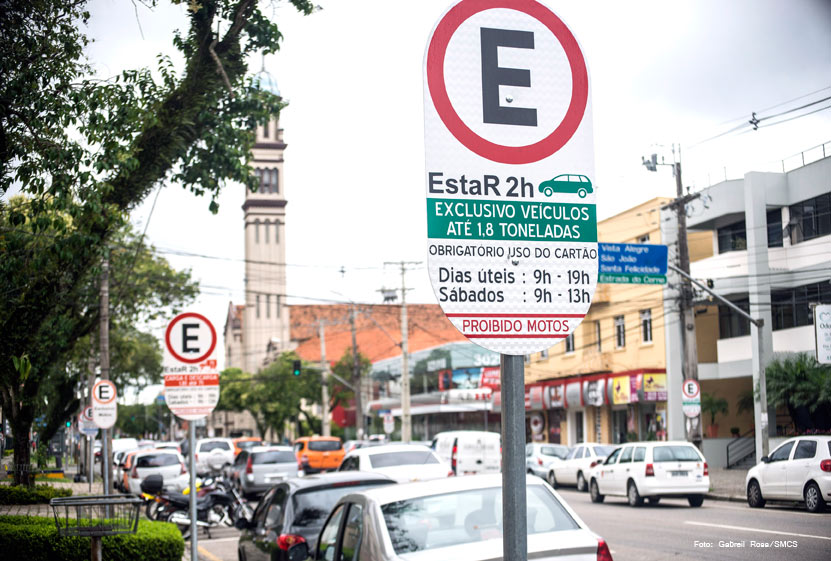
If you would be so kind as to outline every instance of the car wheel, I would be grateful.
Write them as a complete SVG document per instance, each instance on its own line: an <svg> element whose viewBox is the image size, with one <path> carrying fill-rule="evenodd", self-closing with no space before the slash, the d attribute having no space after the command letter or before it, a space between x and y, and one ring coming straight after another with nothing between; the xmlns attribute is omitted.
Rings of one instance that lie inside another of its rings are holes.
<svg viewBox="0 0 831 561"><path fill-rule="evenodd" d="M581 492L585 492L588 490L588 486L582 471L577 474L577 490Z"/></svg>
<svg viewBox="0 0 831 561"><path fill-rule="evenodd" d="M545 195L550 197L553 193L553 189L549 187L547 187L544 189L544 193Z"/></svg>
<svg viewBox="0 0 831 561"><path fill-rule="evenodd" d="M593 479L590 485L590 495L592 503L602 503L604 500L604 495L600 494L597 482Z"/></svg>
<svg viewBox="0 0 831 561"><path fill-rule="evenodd" d="M701 507L704 501L704 494L696 494L688 496L688 502L691 507Z"/></svg>
<svg viewBox="0 0 831 561"><path fill-rule="evenodd" d="M812 481L807 486L804 493L805 504L808 510L813 513L819 513L825 511L826 504L822 497L821 492L817 484Z"/></svg>
<svg viewBox="0 0 831 561"><path fill-rule="evenodd" d="M760 487L757 481L755 479L750 481L747 488L747 499L748 505L752 508L760 508L764 507L766 502L762 495Z"/></svg>
<svg viewBox="0 0 831 561"><path fill-rule="evenodd" d="M556 477L554 472L553 470L549 472L547 479L548 482L552 488L556 489L558 484L557 483Z"/></svg>
<svg viewBox="0 0 831 561"><path fill-rule="evenodd" d="M658 505L661 499L660 497L648 497L647 500L650 505Z"/></svg>
<svg viewBox="0 0 831 561"><path fill-rule="evenodd" d="M527 469L527 474L532 475L534 474L532 469L528 468Z"/></svg>
<svg viewBox="0 0 831 561"><path fill-rule="evenodd" d="M585 188L582 188L578 190L578 194L580 197L581 198L585 198L587 194L587 192Z"/></svg>
<svg viewBox="0 0 831 561"><path fill-rule="evenodd" d="M628 484L627 491L627 495L628 501L630 506L634 507L638 507L642 506L644 500L638 492L636 484L630 480Z"/></svg>

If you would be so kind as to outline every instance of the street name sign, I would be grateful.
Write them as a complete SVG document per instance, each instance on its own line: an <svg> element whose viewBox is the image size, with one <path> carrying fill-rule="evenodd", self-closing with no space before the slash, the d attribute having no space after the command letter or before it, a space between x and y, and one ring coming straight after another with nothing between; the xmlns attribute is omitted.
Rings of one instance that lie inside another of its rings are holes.
<svg viewBox="0 0 831 561"><path fill-rule="evenodd" d="M814 323L815 331L816 353L817 361L821 364L831 364L831 305L816 305L814 308Z"/></svg>
<svg viewBox="0 0 831 561"><path fill-rule="evenodd" d="M586 61L575 38L563 22L545 6L532 0L463 0L447 10L430 35L424 62L425 173L429 274L438 301L451 322L472 341L492 351L510 355L522 355L545 350L574 331L588 311L597 281L598 267L597 230L590 86Z"/></svg>
<svg viewBox="0 0 831 561"><path fill-rule="evenodd" d="M617 243L598 243L599 265L598 283L651 284L666 284L668 250L666 245Z"/></svg>
<svg viewBox="0 0 831 561"><path fill-rule="evenodd" d="M701 413L701 404L700 385L697 380L688 379L684 381L682 388L682 409L685 415L690 418L697 418Z"/></svg>
<svg viewBox="0 0 831 561"><path fill-rule="evenodd" d="M93 419L93 410L92 406L88 406L83 408L83 409L79 415L78 425L81 432L85 435L93 438L98 435L98 428Z"/></svg>
<svg viewBox="0 0 831 561"><path fill-rule="evenodd" d="M199 420L210 414L219 400L219 374L214 353L217 343L217 334L213 325L204 315L194 312L186 312L178 315L170 321L165 332L164 351L164 394L167 405L174 414L185 420Z"/></svg>
<svg viewBox="0 0 831 561"><path fill-rule="evenodd" d="M383 429L386 434L390 434L394 431L395 425L394 416L390 413L386 413L383 417Z"/></svg>
<svg viewBox="0 0 831 561"><path fill-rule="evenodd" d="M109 380L100 380L94 384L92 394L92 417L93 421L98 428L105 429L111 428L115 423L117 419L117 392L115 384Z"/></svg>

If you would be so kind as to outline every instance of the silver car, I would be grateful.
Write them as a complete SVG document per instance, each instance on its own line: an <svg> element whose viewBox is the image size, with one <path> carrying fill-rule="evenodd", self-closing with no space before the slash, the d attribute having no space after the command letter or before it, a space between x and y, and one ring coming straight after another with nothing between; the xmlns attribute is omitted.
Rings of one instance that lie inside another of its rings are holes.
<svg viewBox="0 0 831 561"><path fill-rule="evenodd" d="M295 544L288 552L288 559L303 559L308 554L315 560L349 559L367 561L434 561L440 559L480 561L502 559L502 474L489 474L375 488L346 495L339 500L323 527L313 551L309 551L306 543ZM607 544L589 529L559 496L541 479L529 475L526 479L528 558L538 560L592 561L611 558Z"/></svg>
<svg viewBox="0 0 831 561"><path fill-rule="evenodd" d="M569 447L561 444L535 443L528 443L526 446L526 469L527 473L546 479L551 464L564 460L569 453Z"/></svg>
<svg viewBox="0 0 831 561"><path fill-rule="evenodd" d="M298 476L298 462L292 448L287 446L258 446L242 450L237 456L229 471L229 475L232 481L244 495L251 495L263 493L274 485L292 477Z"/></svg>

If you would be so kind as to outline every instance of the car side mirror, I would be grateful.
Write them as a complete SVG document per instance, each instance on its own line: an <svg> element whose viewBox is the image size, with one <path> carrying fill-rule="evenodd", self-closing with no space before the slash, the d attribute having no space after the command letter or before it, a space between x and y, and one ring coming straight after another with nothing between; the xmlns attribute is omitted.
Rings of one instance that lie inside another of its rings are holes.
<svg viewBox="0 0 831 561"><path fill-rule="evenodd" d="M288 561L303 561L307 559L309 555L309 549L307 543L302 542L295 544L288 549L287 554Z"/></svg>
<svg viewBox="0 0 831 561"><path fill-rule="evenodd" d="M766 464L771 462L770 458L768 456L764 456L761 458L761 462L766 463Z"/></svg>
<svg viewBox="0 0 831 561"><path fill-rule="evenodd" d="M239 530L244 530L250 528L251 524L249 520L248 519L244 517L240 517L235 521L234 526Z"/></svg>

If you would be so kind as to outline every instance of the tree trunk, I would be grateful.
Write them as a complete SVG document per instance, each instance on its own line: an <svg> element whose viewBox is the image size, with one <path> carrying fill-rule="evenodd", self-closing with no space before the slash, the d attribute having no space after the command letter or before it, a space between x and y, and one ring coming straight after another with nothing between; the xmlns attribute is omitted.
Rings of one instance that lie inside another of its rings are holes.
<svg viewBox="0 0 831 561"><path fill-rule="evenodd" d="M31 445L29 439L29 431L31 427L31 422L19 419L19 416L15 416L10 421L14 442L14 484L30 486L34 485L34 477L31 471Z"/></svg>

